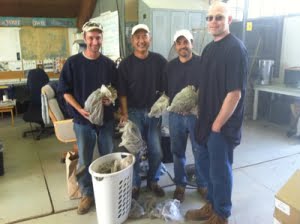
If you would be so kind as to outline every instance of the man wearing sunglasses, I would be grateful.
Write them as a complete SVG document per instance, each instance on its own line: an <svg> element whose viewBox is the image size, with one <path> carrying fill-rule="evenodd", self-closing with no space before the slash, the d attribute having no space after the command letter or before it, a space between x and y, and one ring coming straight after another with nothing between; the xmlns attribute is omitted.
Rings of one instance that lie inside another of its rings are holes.
<svg viewBox="0 0 300 224"><path fill-rule="evenodd" d="M200 57L192 53L193 45L193 36L189 30L182 29L175 32L174 39L175 49L178 55L178 57L167 63L164 76L164 89L166 94L170 99L170 103L171 103L176 94L188 85L192 85L198 89L198 75L200 63ZM185 170L186 157L185 155L188 135L190 138L192 147L192 151L196 159L201 156L199 149L199 145L196 141L195 136L195 125L197 118L197 116L193 114L182 114L173 112L169 112L169 125L171 144L171 149L174 160L174 172L175 176L174 181L176 185L176 188L172 197L182 202L184 201L185 189L187 182L187 176ZM207 183L199 168L198 161L195 160L196 179L197 189L203 198L205 198L207 191Z"/></svg>
<svg viewBox="0 0 300 224"><path fill-rule="evenodd" d="M77 177L82 196L78 206L77 213L82 214L87 213L94 202L93 193L92 180L88 168L92 161L94 148L97 140L98 151L101 156L111 153L113 149L113 143L112 139L113 131L113 109L111 103L108 99L103 99L101 103L104 105L104 124L100 127L92 125L88 119L89 113L83 108L86 100L92 92L101 87L102 84L107 85L111 84L116 85L116 67L113 61L100 53L100 49L102 45L103 33L102 25L97 23L87 22L82 26L84 40L86 44L86 49L81 53L71 56L64 65L60 76L59 85L59 91L62 92L66 101L70 106L73 113L74 131L76 135L79 156L78 167L81 174Z"/></svg>
<svg viewBox="0 0 300 224"><path fill-rule="evenodd" d="M134 49L133 53L123 60L118 67L118 83L121 108L121 113L120 124L124 124L128 119L135 123L139 129L143 138L147 145L147 153L149 164L149 168L147 176L147 186L155 195L161 197L165 195L164 191L157 183L159 179L161 167L161 160L162 156L160 142L160 118L148 117L148 114L153 104L157 100L162 89L162 80L163 70L167 60L159 54L149 51L150 41L151 43L150 29L144 24L138 24L132 28L131 39L131 43ZM134 167L133 182L132 197L136 200L139 196L141 181L141 177L139 176L140 164L139 159L140 155L136 155L136 161Z"/></svg>
<svg viewBox="0 0 300 224"><path fill-rule="evenodd" d="M207 21L208 32L213 36L213 41L206 46L202 53L200 71L201 76L199 84L199 118L196 127L196 137L201 146L200 148L207 156L199 158L199 164L208 181L208 188L207 203L201 209L189 210L186 214L186 218L190 220L206 220L205 224L228 224L228 218L231 214L232 202L231 203L233 150L240 143L241 135L241 129L243 118L244 102L248 64L247 52L243 43L230 33L229 26L232 21L232 17L229 12L228 6L222 2L216 2L211 5L208 12Z"/></svg>

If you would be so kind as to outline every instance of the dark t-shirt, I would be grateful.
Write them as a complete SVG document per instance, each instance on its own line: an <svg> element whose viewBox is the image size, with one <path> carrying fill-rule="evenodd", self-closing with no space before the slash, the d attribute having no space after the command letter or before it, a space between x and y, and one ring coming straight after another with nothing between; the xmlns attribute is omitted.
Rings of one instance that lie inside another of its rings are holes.
<svg viewBox="0 0 300 224"><path fill-rule="evenodd" d="M200 143L205 144L211 129L212 125L220 110L226 95L230 92L236 90L241 90L241 98L233 114L221 129L221 133L235 146L240 143L241 135L241 127L243 118L245 93L248 67L248 61L247 50L241 41L231 34L229 34L224 38L216 42L213 41L206 46L201 57L201 80L199 84L199 119L196 127L197 138Z"/></svg>
<svg viewBox="0 0 300 224"><path fill-rule="evenodd" d="M174 97L174 96L184 88L189 85L192 85L198 89L199 80L200 64L200 57L194 54L190 60L184 63L180 62L179 58L178 57L169 62L166 66L164 76L164 90L167 96L170 97L170 101L171 103Z"/></svg>
<svg viewBox="0 0 300 224"><path fill-rule="evenodd" d="M127 104L129 108L137 108L142 109L146 108L148 109L152 107L152 106L159 96L159 94L162 90L162 80L163 72L166 62L167 62L165 58L159 54L151 52L150 51L148 57L145 59L141 59L137 58L134 54L129 55L128 57L121 62L118 68L118 86L119 90L118 92L120 96L127 96Z"/></svg>
<svg viewBox="0 0 300 224"><path fill-rule="evenodd" d="M59 92L62 94L67 93L72 94L76 101L83 107L86 100L92 92L101 87L102 84L107 85L111 84L116 87L116 67L114 62L105 56L101 54L97 59L91 60L84 57L82 53L69 57L64 65L60 75L59 84ZM75 108L71 107L71 115L74 119L74 122L81 124L91 124L90 122L77 112ZM113 107L111 106L105 107L104 108L104 121L113 119Z"/></svg>

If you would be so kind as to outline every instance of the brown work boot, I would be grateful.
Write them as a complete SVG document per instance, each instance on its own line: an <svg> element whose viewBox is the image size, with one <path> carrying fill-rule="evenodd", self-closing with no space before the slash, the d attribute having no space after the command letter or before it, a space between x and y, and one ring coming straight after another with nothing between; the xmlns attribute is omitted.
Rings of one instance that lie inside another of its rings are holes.
<svg viewBox="0 0 300 224"><path fill-rule="evenodd" d="M176 188L173 195L173 199L177 199L178 200L182 203L184 201L185 187L180 186L176 186Z"/></svg>
<svg viewBox="0 0 300 224"><path fill-rule="evenodd" d="M228 220L225 218L220 217L218 214L214 213L213 214L204 224L228 224Z"/></svg>
<svg viewBox="0 0 300 224"><path fill-rule="evenodd" d="M185 218L188 220L206 220L210 218L213 214L212 204L208 203L207 203L200 209L190 210L189 209L185 215Z"/></svg>
<svg viewBox="0 0 300 224"><path fill-rule="evenodd" d="M148 184L148 188L158 197L162 197L165 196L165 192L164 191L156 182L152 182L149 186Z"/></svg>
<svg viewBox="0 0 300 224"><path fill-rule="evenodd" d="M198 186L197 191L201 196L203 199L207 199L206 198L208 191L207 187L199 187Z"/></svg>
<svg viewBox="0 0 300 224"><path fill-rule="evenodd" d="M78 206L77 213L77 214L81 215L87 213L91 207L94 203L94 198L90 196L83 196L80 201Z"/></svg>
<svg viewBox="0 0 300 224"><path fill-rule="evenodd" d="M136 200L138 200L140 191L140 188L135 186L133 187L132 188L132 198Z"/></svg>

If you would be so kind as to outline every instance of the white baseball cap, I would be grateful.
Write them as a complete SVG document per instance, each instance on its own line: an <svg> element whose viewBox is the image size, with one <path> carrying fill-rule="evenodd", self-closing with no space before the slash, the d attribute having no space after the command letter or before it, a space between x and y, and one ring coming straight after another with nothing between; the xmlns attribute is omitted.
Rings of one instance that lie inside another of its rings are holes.
<svg viewBox="0 0 300 224"><path fill-rule="evenodd" d="M89 21L87 22L83 25L82 30L84 32L89 32L93 30L97 30L101 32L103 32L103 28L101 24L100 23L92 22Z"/></svg>
<svg viewBox="0 0 300 224"><path fill-rule="evenodd" d="M176 42L178 38L182 36L186 38L190 43L192 39L193 41L193 36L189 30L183 29L181 30L179 30L175 32L174 37L174 42Z"/></svg>
<svg viewBox="0 0 300 224"><path fill-rule="evenodd" d="M148 32L146 33L150 33L150 31L147 25L143 24L137 24L139 25L135 25L132 29L131 35L134 35L136 31L142 29L140 30L144 30Z"/></svg>

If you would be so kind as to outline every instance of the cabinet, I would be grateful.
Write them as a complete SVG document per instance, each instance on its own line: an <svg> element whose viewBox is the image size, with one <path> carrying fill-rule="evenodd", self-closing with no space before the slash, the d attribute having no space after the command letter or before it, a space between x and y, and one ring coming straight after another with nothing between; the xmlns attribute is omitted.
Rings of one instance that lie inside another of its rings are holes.
<svg viewBox="0 0 300 224"><path fill-rule="evenodd" d="M149 50L162 54L166 59L173 44L173 37L176 31L180 29L187 29L191 31L194 37L194 49L196 53L200 54L203 48L211 39L206 30L206 23L205 18L208 7L207 1L195 0L187 0L183 2L180 0L139 0L139 13L138 11L139 22L148 25L152 36L152 44Z"/></svg>

